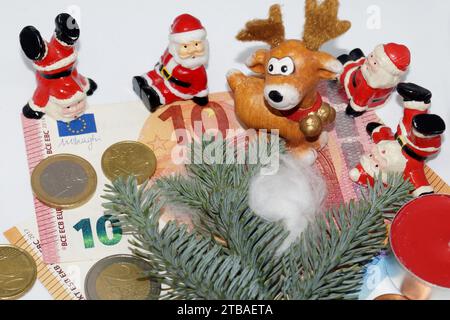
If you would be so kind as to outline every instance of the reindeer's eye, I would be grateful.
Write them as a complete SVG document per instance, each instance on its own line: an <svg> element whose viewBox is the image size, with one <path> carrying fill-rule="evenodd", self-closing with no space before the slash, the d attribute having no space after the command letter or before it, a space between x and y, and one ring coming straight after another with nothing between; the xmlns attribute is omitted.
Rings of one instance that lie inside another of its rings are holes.
<svg viewBox="0 0 450 320"><path fill-rule="evenodd" d="M272 75L276 75L279 74L280 70L279 72L280 67L279 60L275 58L271 58L268 63L268 68L267 66L268 73Z"/></svg>
<svg viewBox="0 0 450 320"><path fill-rule="evenodd" d="M290 57L286 57L280 60L281 69L281 74L284 75L288 75L292 74L295 70L295 66L293 61Z"/></svg>

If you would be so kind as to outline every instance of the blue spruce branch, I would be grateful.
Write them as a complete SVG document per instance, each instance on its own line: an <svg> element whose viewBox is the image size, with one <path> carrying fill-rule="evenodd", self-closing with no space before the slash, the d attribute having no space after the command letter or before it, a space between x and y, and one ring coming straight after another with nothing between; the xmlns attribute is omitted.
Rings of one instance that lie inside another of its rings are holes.
<svg viewBox="0 0 450 320"><path fill-rule="evenodd" d="M385 249L386 228L383 219L391 218L400 207L410 199L410 184L398 176L390 177L387 186L379 181L374 188L370 188L360 201L352 202L318 216L284 254L277 254L277 250L288 234L280 224L267 222L255 215L248 206L248 191L250 180L261 168L261 163L251 164L192 164L187 166L187 175L163 178L151 187L144 186L138 187L135 179L119 180L106 187L104 212L117 218L118 224L134 236L132 243L133 252L151 263L154 270L147 275L157 279L164 285L161 299L351 299L356 297L361 286L364 273L364 266ZM168 202L188 208L193 216L194 230L172 221L161 227L159 222L162 209Z"/></svg>

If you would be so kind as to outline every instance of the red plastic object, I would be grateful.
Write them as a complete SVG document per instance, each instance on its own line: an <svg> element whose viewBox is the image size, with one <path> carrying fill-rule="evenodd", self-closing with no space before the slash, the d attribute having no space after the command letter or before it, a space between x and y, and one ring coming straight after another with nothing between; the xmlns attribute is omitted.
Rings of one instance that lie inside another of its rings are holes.
<svg viewBox="0 0 450 320"><path fill-rule="evenodd" d="M391 226L391 246L394 253L400 263L415 276L430 284L446 288L450 288L450 195L430 195L415 199L404 206L398 213Z"/></svg>

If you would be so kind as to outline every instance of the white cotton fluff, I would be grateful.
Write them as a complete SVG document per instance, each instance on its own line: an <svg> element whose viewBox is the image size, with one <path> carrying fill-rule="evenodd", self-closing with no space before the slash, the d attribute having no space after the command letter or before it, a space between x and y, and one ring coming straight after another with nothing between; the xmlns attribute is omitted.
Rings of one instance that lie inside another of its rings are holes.
<svg viewBox="0 0 450 320"><path fill-rule="evenodd" d="M279 249L278 253L285 251L301 234L306 228L308 224L317 213L321 212L326 194L326 184L322 176L317 173L315 169L304 159L297 159L290 155L280 155L280 164L278 172L272 175L265 175L261 172L254 177L250 183L249 198L249 206L257 215L266 220L272 222L282 222L285 228L291 233Z"/></svg>

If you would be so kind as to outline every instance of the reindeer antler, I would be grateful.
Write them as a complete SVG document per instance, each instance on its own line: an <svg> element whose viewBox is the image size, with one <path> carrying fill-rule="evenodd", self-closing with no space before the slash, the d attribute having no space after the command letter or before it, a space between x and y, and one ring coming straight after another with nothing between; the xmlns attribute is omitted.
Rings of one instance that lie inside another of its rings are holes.
<svg viewBox="0 0 450 320"><path fill-rule="evenodd" d="M349 30L351 26L350 21L342 21L338 19L339 0L325 0L320 4L318 4L317 0L306 0L305 11L305 22L303 40L307 48L316 52L325 43L330 40L336 38Z"/></svg>
<svg viewBox="0 0 450 320"><path fill-rule="evenodd" d="M279 5L272 5L269 12L269 19L258 19L252 20L246 23L245 29L241 30L236 38L241 41L260 41L264 42L268 44L272 47L275 47L285 40L285 31L282 18L281 9Z"/></svg>

